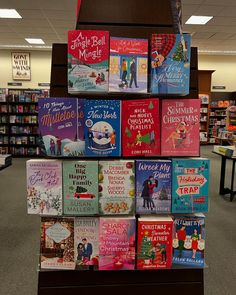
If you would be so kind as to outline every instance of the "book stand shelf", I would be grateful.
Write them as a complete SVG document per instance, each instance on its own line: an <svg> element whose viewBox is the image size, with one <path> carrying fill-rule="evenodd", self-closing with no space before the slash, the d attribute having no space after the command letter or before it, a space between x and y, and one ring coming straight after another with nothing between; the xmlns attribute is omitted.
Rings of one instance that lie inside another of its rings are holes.
<svg viewBox="0 0 236 295"><path fill-rule="evenodd" d="M181 294L204 295L203 269L191 268L163 270L150 271L152 270L112 271L79 270L67 271L60 270L50 271L38 271L38 295L61 295L84 294L89 295L97 293L105 295L116 294L129 294L142 295L147 292L150 295L158 294L161 292L166 295ZM138 0L82 0L77 23L75 29L108 30L111 36L122 37L126 37L149 38L152 33L175 33L174 21L172 15L170 1L156 0L150 0L146 1ZM156 95L148 94L106 93L99 94L89 93L84 93L76 95L72 95L68 94L67 85L67 44L53 44L52 55L50 97L65 97L72 96L86 98L93 98L100 97L104 99L128 99L146 97L157 97ZM198 65L197 48L191 48L191 55L190 94L184 98L198 98Z"/></svg>

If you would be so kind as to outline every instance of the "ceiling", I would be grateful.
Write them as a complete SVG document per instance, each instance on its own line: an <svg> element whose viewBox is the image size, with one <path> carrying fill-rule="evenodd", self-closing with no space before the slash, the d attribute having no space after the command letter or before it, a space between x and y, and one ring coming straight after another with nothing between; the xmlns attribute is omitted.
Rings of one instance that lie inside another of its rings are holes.
<svg viewBox="0 0 236 295"><path fill-rule="evenodd" d="M15 8L24 19L0 19L0 48L18 48L30 45L23 38L41 38L45 41L45 45L39 49L50 49L52 43L67 43L67 31L75 28L76 14L76 8L77 0L0 0L0 8ZM215 53L236 54L236 0L183 0L183 24L192 15L211 15L215 17L205 25L201 26L197 25L184 25L184 31L192 34L193 38L193 46L197 46L200 52L209 53Z"/></svg>

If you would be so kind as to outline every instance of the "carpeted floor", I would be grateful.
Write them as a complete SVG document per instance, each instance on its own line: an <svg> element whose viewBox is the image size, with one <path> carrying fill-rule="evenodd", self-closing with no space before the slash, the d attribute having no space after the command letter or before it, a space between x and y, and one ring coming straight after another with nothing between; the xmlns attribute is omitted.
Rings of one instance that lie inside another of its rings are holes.
<svg viewBox="0 0 236 295"><path fill-rule="evenodd" d="M39 233L40 229L38 216L27 216L26 211L25 159L14 159L12 166L0 172L0 295L37 295L37 268L39 248ZM202 147L202 157L208 157L212 160L211 165L210 194L210 211L207 215L207 225L206 260L208 267L205 271L205 295L236 295L236 289L236 199L231 203L225 198L220 197L218 193L219 187L220 165L220 157L211 153L212 146ZM226 183L230 181L230 164L227 171Z"/></svg>

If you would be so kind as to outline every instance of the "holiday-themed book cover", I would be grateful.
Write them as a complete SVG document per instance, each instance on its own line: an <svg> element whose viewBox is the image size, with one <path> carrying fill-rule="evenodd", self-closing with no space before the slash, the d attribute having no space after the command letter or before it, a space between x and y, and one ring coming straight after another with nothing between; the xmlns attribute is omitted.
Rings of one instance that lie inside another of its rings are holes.
<svg viewBox="0 0 236 295"><path fill-rule="evenodd" d="M136 213L143 214L171 213L171 192L172 170L171 160L136 160L136 180L135 178L136 185Z"/></svg>
<svg viewBox="0 0 236 295"><path fill-rule="evenodd" d="M120 132L121 108L119 100L86 100L85 105L85 136L86 156L93 156L97 157L102 156L120 156L121 151L120 138L121 137Z"/></svg>
<svg viewBox="0 0 236 295"><path fill-rule="evenodd" d="M135 266L135 238L136 222L135 217L117 218L111 218L108 217L104 218L100 218L100 222L99 239L100 240L99 247L99 270L133 270Z"/></svg>
<svg viewBox="0 0 236 295"><path fill-rule="evenodd" d="M185 265L199 267L204 267L204 260L205 238L205 218L203 214L193 214L188 216L182 217L178 217L174 218L173 235L173 264L180 265Z"/></svg>
<svg viewBox="0 0 236 295"><path fill-rule="evenodd" d="M74 218L50 218L42 217L41 222L41 253L40 257L41 265L41 269L75 269L74 246Z"/></svg>
<svg viewBox="0 0 236 295"><path fill-rule="evenodd" d="M209 180L209 175L210 161L205 158L196 158L184 159L178 158L180 159L173 159L172 164L172 213L185 213L204 212L208 212L208 202Z"/></svg>
<svg viewBox="0 0 236 295"><path fill-rule="evenodd" d="M134 213L135 191L135 166L134 161L116 160L118 161L99 161L99 213L102 215L130 215Z"/></svg>
<svg viewBox="0 0 236 295"><path fill-rule="evenodd" d="M148 40L146 39L125 38L111 37L110 40L110 56L109 79L109 92L128 92L145 93L147 92L147 88L148 48Z"/></svg>
<svg viewBox="0 0 236 295"><path fill-rule="evenodd" d="M63 161L63 201L64 209L63 211L65 215L77 216L92 215L98 214L98 161Z"/></svg>
<svg viewBox="0 0 236 295"><path fill-rule="evenodd" d="M151 38L151 92L153 93L165 95L185 95L189 94L190 68L191 40L191 36L188 34L153 34Z"/></svg>
<svg viewBox="0 0 236 295"><path fill-rule="evenodd" d="M122 151L124 156L151 156L160 155L160 130L159 99L150 99L134 100L130 100L122 101Z"/></svg>
<svg viewBox="0 0 236 295"><path fill-rule="evenodd" d="M109 31L89 30L74 30L68 32L68 93L74 93L91 91L98 92L108 92L108 73L109 43Z"/></svg>
<svg viewBox="0 0 236 295"><path fill-rule="evenodd" d="M158 217L143 217L138 219L138 238L137 261L137 269L141 269L145 270L170 268L172 264L172 235L173 221L171 217L167 216L162 216Z"/></svg>
<svg viewBox="0 0 236 295"><path fill-rule="evenodd" d="M200 120L200 99L180 99L178 100L170 99L168 100L163 100L162 103L161 130L161 155L166 156L199 156L200 150L200 140L199 136Z"/></svg>
<svg viewBox="0 0 236 295"><path fill-rule="evenodd" d="M76 269L87 269L91 266L94 266L94 268L98 268L99 246L99 218L93 217L82 217L78 218L75 218L74 233L74 245L75 253Z"/></svg>
<svg viewBox="0 0 236 295"><path fill-rule="evenodd" d="M62 215L62 165L61 161L55 160L28 160L26 165L27 191L27 210L28 214L35 214L56 216L57 215Z"/></svg>
<svg viewBox="0 0 236 295"><path fill-rule="evenodd" d="M45 153L48 156L68 156L66 157L80 156L84 155L85 146L84 137L84 109L83 111L84 100L79 100L76 98L41 98L38 103L39 107L38 121L39 125L39 138L41 151Z"/></svg>

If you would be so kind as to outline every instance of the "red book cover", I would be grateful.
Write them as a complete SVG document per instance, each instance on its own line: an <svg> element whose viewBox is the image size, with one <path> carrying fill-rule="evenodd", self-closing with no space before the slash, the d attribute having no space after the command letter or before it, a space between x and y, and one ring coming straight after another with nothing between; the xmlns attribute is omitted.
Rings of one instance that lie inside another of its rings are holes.
<svg viewBox="0 0 236 295"><path fill-rule="evenodd" d="M136 100L122 101L122 140L123 156L151 156L160 155L160 134L159 111L159 99L151 99Z"/></svg>
<svg viewBox="0 0 236 295"><path fill-rule="evenodd" d="M162 101L161 130L161 155L166 156L199 156L199 152L200 138L199 134L200 122L200 99L167 99Z"/></svg>
<svg viewBox="0 0 236 295"><path fill-rule="evenodd" d="M173 221L171 217L167 216L161 216L156 218L152 217L139 218L138 223L138 244L137 269L145 270L156 269L162 269L171 268L172 262L172 239Z"/></svg>

